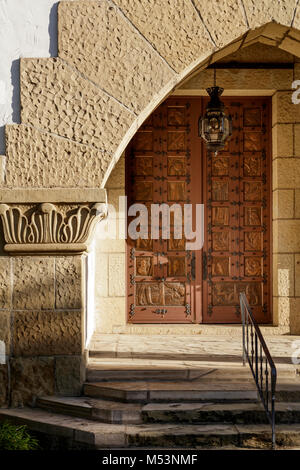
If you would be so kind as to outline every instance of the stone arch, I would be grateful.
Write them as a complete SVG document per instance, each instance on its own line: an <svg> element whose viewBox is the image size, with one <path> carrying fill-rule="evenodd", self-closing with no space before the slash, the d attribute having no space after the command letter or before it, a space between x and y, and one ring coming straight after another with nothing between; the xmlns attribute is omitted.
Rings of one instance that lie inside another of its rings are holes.
<svg viewBox="0 0 300 470"><path fill-rule="evenodd" d="M300 8L295 0L255 2L251 0L219 2L215 0L204 6L200 0L183 0L169 1L82 0L60 2L58 10L59 52L57 58L21 60L21 125L7 125L7 148L6 187L59 187L63 188L78 187L90 188L104 186L113 168L135 132L151 112L184 80L221 57L255 42L263 42L298 55L300 35L297 29L300 25Z"/></svg>

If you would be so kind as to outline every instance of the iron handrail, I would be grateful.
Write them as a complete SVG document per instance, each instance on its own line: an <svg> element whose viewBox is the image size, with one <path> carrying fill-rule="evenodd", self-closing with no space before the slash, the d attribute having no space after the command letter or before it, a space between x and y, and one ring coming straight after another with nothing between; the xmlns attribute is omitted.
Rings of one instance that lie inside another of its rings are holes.
<svg viewBox="0 0 300 470"><path fill-rule="evenodd" d="M257 387L259 395L265 410L272 429L272 449L275 449L276 441L275 416L275 403L276 385L277 373L275 365L259 327L254 317L244 292L240 293L240 305L242 318L243 332L243 365L245 366L247 359ZM271 379L269 382L269 375Z"/></svg>

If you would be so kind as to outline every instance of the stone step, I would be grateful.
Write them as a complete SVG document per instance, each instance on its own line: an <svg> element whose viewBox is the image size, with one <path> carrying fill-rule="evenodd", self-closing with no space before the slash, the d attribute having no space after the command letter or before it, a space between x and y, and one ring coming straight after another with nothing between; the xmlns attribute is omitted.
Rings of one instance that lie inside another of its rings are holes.
<svg viewBox="0 0 300 470"><path fill-rule="evenodd" d="M48 450L132 448L162 449L167 448L211 448L218 449L226 446L234 448L246 448L259 449L270 448L271 430L269 425L217 424L187 424L183 425L177 424L152 424L130 425L100 423L85 419L56 414L41 409L22 408L24 409L0 409L0 420L10 420L18 424L25 424L41 441L42 446L46 444ZM281 424L276 427L277 444L279 448L300 446L300 424L291 424L285 425Z"/></svg>
<svg viewBox="0 0 300 470"><path fill-rule="evenodd" d="M185 365L171 364L167 368L165 364L148 364L144 362L141 363L134 360L128 361L115 360L107 362L99 361L89 362L86 372L86 378L88 382L123 381L135 380L156 381L194 380L201 377L204 377L210 374L214 381L230 381L242 382L245 380L254 380L249 367L238 366L232 367L220 367L220 364L212 365L207 364L196 367L192 367ZM278 368L278 380L286 382L298 382L300 389L300 378L295 372L294 368Z"/></svg>
<svg viewBox="0 0 300 470"><path fill-rule="evenodd" d="M233 404L225 403L221 404L215 403L171 403L167 404L157 403L150 403L142 407L142 418L143 422L152 423L185 423L189 424L200 423L220 423L243 424L268 424L268 420L262 404L237 403ZM285 424L300 423L300 403L276 403L276 424Z"/></svg>
<svg viewBox="0 0 300 470"><path fill-rule="evenodd" d="M145 403L164 402L168 403L173 402L218 402L257 402L257 392L253 384L243 383L215 383L211 385L210 380L206 382L202 379L193 381L159 382L140 381L130 382L106 382L84 383L84 395L86 396L129 403Z"/></svg>
<svg viewBox="0 0 300 470"><path fill-rule="evenodd" d="M171 448L174 446L214 449L230 446L234 448L265 449L271 449L271 429L270 425L258 424L259 425L229 424L205 424L195 425L189 424L185 425L175 424L151 424L146 425L131 426L126 429L128 446L152 448L165 446ZM276 438L277 448L298 447L300 442L300 424L281 424L276 427Z"/></svg>
<svg viewBox="0 0 300 470"><path fill-rule="evenodd" d="M51 412L113 424L129 424L154 423L185 423L189 424L200 423L221 423L244 424L268 424L268 422L264 408L261 404L243 403L225 403L221 404L215 403L152 403L144 405L132 403L127 403L82 397L49 397L39 397L36 402L36 407ZM276 406L276 424L300 423L300 403L278 403Z"/></svg>
<svg viewBox="0 0 300 470"><path fill-rule="evenodd" d="M214 371L212 368L192 369L187 368L175 369L169 368L171 369L149 368L143 367L139 369L134 363L131 367L113 369L111 366L109 369L102 369L97 365L88 365L86 373L86 378L88 382L122 381L120 380L129 381L133 380L154 381L191 380L204 376Z"/></svg>
<svg viewBox="0 0 300 470"><path fill-rule="evenodd" d="M142 406L139 404L126 403L83 397L56 397L50 396L48 397L39 397L36 401L36 407L52 412L106 423L117 424L137 424L142 422L141 415Z"/></svg>
<svg viewBox="0 0 300 470"><path fill-rule="evenodd" d="M138 403L165 402L211 402L215 403L236 402L260 402L254 381L251 379L246 379L238 381L236 379L216 380L208 375L193 380L161 381L134 381L86 382L84 385L84 395L87 396L116 401ZM298 381L294 383L288 382L282 382L276 386L276 402L299 402L300 394L300 390Z"/></svg>

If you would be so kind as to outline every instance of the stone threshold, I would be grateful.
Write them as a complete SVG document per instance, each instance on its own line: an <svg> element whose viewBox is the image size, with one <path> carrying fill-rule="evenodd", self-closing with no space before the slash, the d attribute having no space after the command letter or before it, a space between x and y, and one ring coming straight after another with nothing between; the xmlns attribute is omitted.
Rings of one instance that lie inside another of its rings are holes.
<svg viewBox="0 0 300 470"><path fill-rule="evenodd" d="M95 336L100 334L104 336L107 334L134 335L204 335L227 336L241 336L242 332L242 326L238 324L216 325L192 324L181 325L183 324L150 324L131 325L127 325L120 327L113 327L111 333L101 333L95 330ZM288 326L260 325L261 333L266 336L271 335L290 335L290 330Z"/></svg>

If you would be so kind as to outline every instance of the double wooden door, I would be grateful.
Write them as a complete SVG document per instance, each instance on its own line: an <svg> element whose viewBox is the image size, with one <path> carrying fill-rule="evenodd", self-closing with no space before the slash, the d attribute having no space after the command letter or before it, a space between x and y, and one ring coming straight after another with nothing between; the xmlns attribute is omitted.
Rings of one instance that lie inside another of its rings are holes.
<svg viewBox="0 0 300 470"><path fill-rule="evenodd" d="M147 215L140 218L140 236L135 239L127 237L127 299L128 321L134 323L235 323L241 322L238 297L240 291L245 291L249 302L259 323L271 323L270 258L270 100L266 98L224 98L226 110L233 117L233 135L224 150L215 155L207 152L205 146L198 135L198 118L205 110L207 99L199 97L175 97L167 100L157 109L138 131L127 150L126 159L126 188L129 208L134 204L141 204L147 208ZM204 204L204 244L202 249L187 250L183 223L178 212L171 212L170 222L170 233L163 233L163 218L152 217L158 204L180 207L183 215L186 204L191 204L193 212L193 228L202 221L196 219L196 204ZM128 227L134 220L134 213L128 217Z"/></svg>

